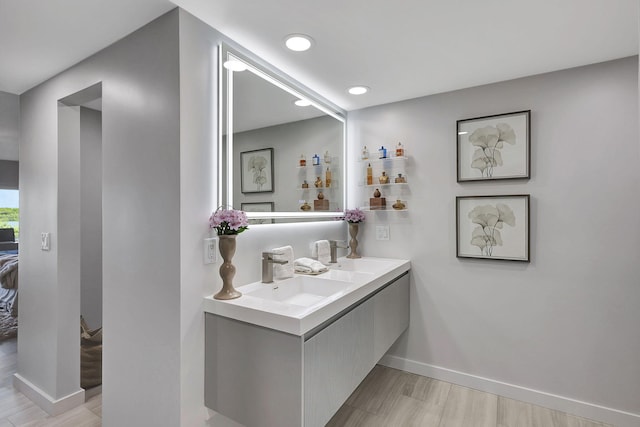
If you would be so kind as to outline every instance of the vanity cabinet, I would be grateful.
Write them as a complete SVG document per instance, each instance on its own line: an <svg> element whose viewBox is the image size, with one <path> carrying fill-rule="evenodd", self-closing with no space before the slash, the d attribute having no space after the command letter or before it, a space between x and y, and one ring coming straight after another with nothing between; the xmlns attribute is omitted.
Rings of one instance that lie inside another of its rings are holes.
<svg viewBox="0 0 640 427"><path fill-rule="evenodd" d="M208 313L206 314L205 385L205 402L207 407L248 427L324 426L401 334L409 325L409 274L406 272L353 305L302 336L295 335Z"/></svg>

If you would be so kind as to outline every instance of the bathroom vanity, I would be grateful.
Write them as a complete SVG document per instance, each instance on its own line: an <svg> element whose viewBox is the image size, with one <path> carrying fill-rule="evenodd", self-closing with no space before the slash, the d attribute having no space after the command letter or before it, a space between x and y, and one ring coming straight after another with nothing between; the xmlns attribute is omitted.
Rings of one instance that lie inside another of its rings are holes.
<svg viewBox="0 0 640 427"><path fill-rule="evenodd" d="M236 300L222 301L205 297L206 324L205 355L205 403L207 407L248 427L324 426L406 328L409 322L409 261L377 258L341 259L331 270L318 276L298 276L271 284L255 283L236 288L244 295Z"/></svg>

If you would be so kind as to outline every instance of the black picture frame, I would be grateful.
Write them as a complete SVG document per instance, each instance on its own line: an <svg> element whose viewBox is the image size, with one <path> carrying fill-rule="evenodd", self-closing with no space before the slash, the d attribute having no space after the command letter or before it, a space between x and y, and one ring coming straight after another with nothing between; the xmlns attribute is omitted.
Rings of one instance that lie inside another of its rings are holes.
<svg viewBox="0 0 640 427"><path fill-rule="evenodd" d="M456 165L457 183L499 180L530 179L531 163L531 110L524 110L515 112L458 120L456 124Z"/></svg>
<svg viewBox="0 0 640 427"><path fill-rule="evenodd" d="M456 196L456 257L461 258L470 258L526 262L530 262L530 194L510 195Z"/></svg>
<svg viewBox="0 0 640 427"><path fill-rule="evenodd" d="M274 192L274 148L265 148L263 149L251 150L240 153L240 163L241 191L243 194L254 193L270 193Z"/></svg>
<svg viewBox="0 0 640 427"><path fill-rule="evenodd" d="M247 212L274 212L275 206L274 202L242 202L241 205L241 210ZM253 225L258 224L262 224L273 223L276 221L272 218L249 218L249 224Z"/></svg>

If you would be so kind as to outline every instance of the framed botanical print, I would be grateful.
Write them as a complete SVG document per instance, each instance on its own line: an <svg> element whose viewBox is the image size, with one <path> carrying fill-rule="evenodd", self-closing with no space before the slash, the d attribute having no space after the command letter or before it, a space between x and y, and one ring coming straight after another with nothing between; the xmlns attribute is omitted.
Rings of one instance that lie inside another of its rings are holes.
<svg viewBox="0 0 640 427"><path fill-rule="evenodd" d="M529 248L529 234L530 230L529 219L530 210L529 206L530 196L526 195L475 196L456 197L456 256L460 258L476 258L497 260L530 261Z"/></svg>
<svg viewBox="0 0 640 427"><path fill-rule="evenodd" d="M530 110L461 120L457 120L457 182L497 180L504 179L525 179L530 178Z"/></svg>
<svg viewBox="0 0 640 427"><path fill-rule="evenodd" d="M240 153L241 179L241 193L253 193L274 192L274 186L273 147L262 149L242 152Z"/></svg>

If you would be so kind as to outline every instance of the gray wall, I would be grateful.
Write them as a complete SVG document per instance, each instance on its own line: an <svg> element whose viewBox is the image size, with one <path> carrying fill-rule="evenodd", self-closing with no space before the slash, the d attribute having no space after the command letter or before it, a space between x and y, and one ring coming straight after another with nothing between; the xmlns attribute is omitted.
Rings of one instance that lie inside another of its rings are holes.
<svg viewBox="0 0 640 427"><path fill-rule="evenodd" d="M102 179L102 116L100 111L81 107L80 112L80 210L80 223L81 227L80 246L81 314L92 329L102 326Z"/></svg>
<svg viewBox="0 0 640 427"><path fill-rule="evenodd" d="M369 214L361 237L364 254L412 259L411 327L392 350L395 361L410 369L441 377L452 370L462 374L457 378L473 375L640 415L640 336L636 327L640 322L640 264L640 221L640 176L638 144L638 61L636 57L349 112L350 156L357 156L362 146L402 140L410 157L410 210L406 216ZM456 184L456 119L532 109L532 173L529 181ZM455 245L455 197L465 195L531 194L531 264L457 259ZM388 242L374 241L374 225L390 222L392 239ZM351 185L349 198L362 199L362 189ZM361 180L359 167L351 170L350 182Z"/></svg>
<svg viewBox="0 0 640 427"><path fill-rule="evenodd" d="M66 257L58 243L63 238L58 219L70 213L58 197L65 189L59 181L57 123L57 100L102 81L103 96L103 274L104 288L103 425L178 425L180 417L180 247L174 243L180 241L180 165L178 11L174 10L127 37L21 96L21 200L20 339L18 343L18 373L39 388L53 400L63 398L69 386L64 378L77 378L78 365L66 363L76 357L80 302L68 296L80 294L76 284L63 281L58 274L58 261ZM41 231L52 232L52 251L39 251ZM73 388L79 390L79 383L74 380Z"/></svg>
<svg viewBox="0 0 640 427"><path fill-rule="evenodd" d="M53 336L57 350L56 371L47 371L54 386L54 396L63 397L77 392L81 374L77 368L80 362L79 350L72 353L68 350L79 348L80 338L77 330L71 328L71 313L78 320L80 314L81 228L77 225L81 223L80 179L81 175L80 166L81 161L80 154L80 107L63 105L59 102L57 114L58 133L57 156L59 160L57 171L57 205L56 228L47 231L52 232L52 241L56 248L57 262L57 276L51 276L51 283L57 283L57 292L55 296L56 305L65 311L58 313L57 319L60 323L56 332ZM21 253L20 275L25 268L28 276L31 272L32 266ZM21 319L25 320L20 326L27 323L27 331L35 319L21 312ZM27 255L33 249L28 238ZM24 305L33 304L33 300L30 295ZM23 339L29 341L33 338L28 334ZM21 283L21 300L25 283ZM21 193L28 196L29 190L25 189ZM27 378L23 372L20 368L18 373ZM54 375L61 372L64 375ZM32 289L29 282L27 286Z"/></svg>
<svg viewBox="0 0 640 427"><path fill-rule="evenodd" d="M203 265L203 239L209 237L208 219L217 202L217 147L215 143L217 136L217 45L222 39L221 35L181 9L179 13L180 30L180 104L181 108L180 127L180 222L174 225L180 229L180 299L176 303L180 313L180 328L179 343L181 347L179 400L180 406L180 425L200 427L207 416L204 406L204 324L203 297L213 294L219 265Z"/></svg>
<svg viewBox="0 0 640 427"><path fill-rule="evenodd" d="M0 160L8 160L19 161L19 137L20 115L20 96L9 93L0 91Z"/></svg>

